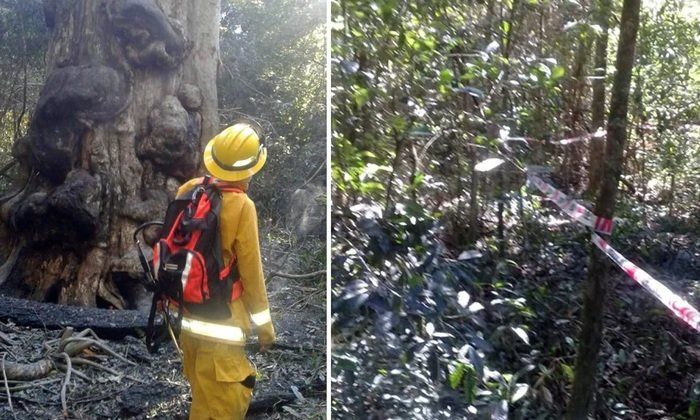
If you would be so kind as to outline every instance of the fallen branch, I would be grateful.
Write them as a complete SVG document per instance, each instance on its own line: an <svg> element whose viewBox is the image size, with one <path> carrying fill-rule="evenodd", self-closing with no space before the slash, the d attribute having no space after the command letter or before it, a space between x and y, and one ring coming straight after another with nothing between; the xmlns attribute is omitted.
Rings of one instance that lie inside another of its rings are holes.
<svg viewBox="0 0 700 420"><path fill-rule="evenodd" d="M62 395L72 373L88 382L93 382L88 376L73 368L74 364L89 365L106 371L117 376L124 376L117 371L93 362L76 356L88 348L96 348L128 364L135 365L135 363L120 355L99 339L95 333L88 329L74 335L72 328L66 328L58 339L49 340L43 344L47 354L43 359L30 363L6 362L3 357L2 367L4 376L8 379L34 381L48 376L54 369L63 370L67 378L62 388ZM65 365L53 360L55 357L66 359ZM35 382L31 385L36 386L40 385ZM136 382L140 380L133 378ZM26 388L30 386L22 386Z"/></svg>
<svg viewBox="0 0 700 420"><path fill-rule="evenodd" d="M307 185L319 174L321 170L326 164L326 160L324 158L321 163L317 169L315 171L298 189L302 189Z"/></svg>
<svg viewBox="0 0 700 420"><path fill-rule="evenodd" d="M313 272L302 274L292 274L281 272L271 272L268 276L268 281L275 277L279 277L295 279L299 279L310 278L315 277L321 275L325 275L328 271L324 269L325 270L320 270Z"/></svg>
<svg viewBox="0 0 700 420"><path fill-rule="evenodd" d="M286 350L299 351L319 353L325 353L325 348L312 346L297 345L293 345L284 343L274 343L271 350L279 349Z"/></svg>
<svg viewBox="0 0 700 420"><path fill-rule="evenodd" d="M8 380L5 368L5 363L6 353L3 353L2 358L2 369L3 377L5 388L7 395L8 403L10 411L14 413L10 391L9 386L7 380Z"/></svg>
<svg viewBox="0 0 700 420"><path fill-rule="evenodd" d="M19 162L14 158L12 158L12 160L1 168L0 171L0 175L3 176L7 176L5 173Z"/></svg>
<svg viewBox="0 0 700 420"><path fill-rule="evenodd" d="M80 337L72 337L63 341L68 344L76 343L79 345L73 346L65 345L65 349L67 353L73 355L77 354L83 350L90 347L96 347L117 358L124 362L135 366L137 364L131 361L120 355L113 350L106 344L98 340L88 338ZM68 350L70 346L71 351Z"/></svg>
<svg viewBox="0 0 700 420"><path fill-rule="evenodd" d="M61 381L61 378L52 378L47 380L39 381L25 382L19 385L15 385L9 388L9 392L15 392L29 389Z"/></svg>
<svg viewBox="0 0 700 420"><path fill-rule="evenodd" d="M64 381L62 385L61 392L61 401L63 412L64 417L68 417L68 413L66 401L66 394L67 386L70 380L72 368L71 358L66 352L62 353L66 362L67 367Z"/></svg>
<svg viewBox="0 0 700 420"><path fill-rule="evenodd" d="M76 364L87 365L103 370L115 376L122 376L120 373L106 366L104 366L86 359L81 358L77 357L75 357L71 359L71 361Z"/></svg>
<svg viewBox="0 0 700 420"><path fill-rule="evenodd" d="M72 368L73 372L72 374L80 378L89 383L93 383L95 382L86 375L75 369L73 369ZM61 370L65 372L68 367L66 365L59 363L55 362L54 365L60 370Z"/></svg>

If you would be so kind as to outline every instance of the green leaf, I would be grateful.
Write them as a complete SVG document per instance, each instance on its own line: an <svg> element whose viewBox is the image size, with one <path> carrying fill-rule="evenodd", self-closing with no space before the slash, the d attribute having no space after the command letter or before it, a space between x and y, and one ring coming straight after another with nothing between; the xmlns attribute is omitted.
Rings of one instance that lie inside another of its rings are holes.
<svg viewBox="0 0 700 420"><path fill-rule="evenodd" d="M374 181L369 181L371 182L365 182L361 183L359 187L359 191L364 194L369 194L373 192L382 192L386 189L382 183Z"/></svg>
<svg viewBox="0 0 700 420"><path fill-rule="evenodd" d="M508 37L508 33L510 32L510 22L507 21L507 20L503 20L505 21L501 22L501 30L503 31L503 35Z"/></svg>
<svg viewBox="0 0 700 420"><path fill-rule="evenodd" d="M358 108L362 108L369 100L370 93L368 89L360 87L356 87L355 92L353 96L353 98Z"/></svg>
<svg viewBox="0 0 700 420"><path fill-rule="evenodd" d="M438 91L442 94L449 94L451 82L454 80L454 73L449 69L444 69L439 73Z"/></svg>
<svg viewBox="0 0 700 420"><path fill-rule="evenodd" d="M537 69L542 73L544 74L546 78L550 78L551 76L551 70L546 64L542 63L538 63L537 65Z"/></svg>
<svg viewBox="0 0 700 420"><path fill-rule="evenodd" d="M564 68L561 66L556 66L552 69L551 78L553 80L557 80L564 76L566 72Z"/></svg>
<svg viewBox="0 0 700 420"><path fill-rule="evenodd" d="M389 122L392 128L398 132L402 132L408 125L408 120L402 116L398 115L398 116L392 116Z"/></svg>
<svg viewBox="0 0 700 420"><path fill-rule="evenodd" d="M574 378L574 371L572 367L566 364L563 363L560 365L564 374L569 382L573 382Z"/></svg>
<svg viewBox="0 0 700 420"><path fill-rule="evenodd" d="M466 364L459 362L455 367L455 368L449 375L449 384L452 389L456 389L461 382L464 375Z"/></svg>
<svg viewBox="0 0 700 420"><path fill-rule="evenodd" d="M440 73L439 77L441 85L442 84L450 84L454 79L454 74L452 70L450 69L443 69Z"/></svg>
<svg viewBox="0 0 700 420"><path fill-rule="evenodd" d="M485 160L478 163L474 168L475 171L480 172L487 172L492 170L499 166L505 162L503 159L497 158L490 158Z"/></svg>
<svg viewBox="0 0 700 420"><path fill-rule="evenodd" d="M519 327L511 327L511 330L524 342L528 345L530 344L529 342L529 338L527 334L523 328Z"/></svg>
<svg viewBox="0 0 700 420"><path fill-rule="evenodd" d="M476 387L477 383L476 378L476 372L472 366L466 366L466 377L464 381L463 389L465 396L466 401L469 405L473 402L476 392Z"/></svg>
<svg viewBox="0 0 700 420"><path fill-rule="evenodd" d="M397 4L396 0L386 0L380 7L380 12L383 20L389 20L392 16L397 8Z"/></svg>
<svg viewBox="0 0 700 420"><path fill-rule="evenodd" d="M425 180L425 174L421 172L418 172L415 176L411 182L411 187L415 189L422 185L424 180Z"/></svg>
<svg viewBox="0 0 700 420"><path fill-rule="evenodd" d="M515 388L511 396L510 401L512 403L513 403L524 397L529 389L529 384L519 383L515 385Z"/></svg>

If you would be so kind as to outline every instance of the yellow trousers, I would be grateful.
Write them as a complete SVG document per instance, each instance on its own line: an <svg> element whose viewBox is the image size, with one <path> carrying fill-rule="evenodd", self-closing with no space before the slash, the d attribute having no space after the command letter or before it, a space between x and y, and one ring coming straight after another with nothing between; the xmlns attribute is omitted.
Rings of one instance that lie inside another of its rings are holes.
<svg viewBox="0 0 700 420"><path fill-rule="evenodd" d="M202 339L183 331L180 338L180 342L184 357L183 364L184 375L190 383L192 399L189 420L207 420L211 419L242 420L245 416L252 397L252 390L241 383L250 375L255 375L255 370L251 365L242 347L219 342Z"/></svg>

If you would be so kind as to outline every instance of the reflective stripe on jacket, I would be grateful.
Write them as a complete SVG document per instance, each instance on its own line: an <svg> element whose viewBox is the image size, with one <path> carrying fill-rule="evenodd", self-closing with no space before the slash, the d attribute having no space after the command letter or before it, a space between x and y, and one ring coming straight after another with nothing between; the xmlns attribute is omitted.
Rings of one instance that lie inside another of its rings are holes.
<svg viewBox="0 0 700 420"><path fill-rule="evenodd" d="M215 323L204 319L189 316L183 317L182 330L213 340L243 345L247 336L252 330L251 319L261 344L270 345L275 339L275 332L272 324L263 273L259 242L257 216L255 205L245 193L231 192L223 192L220 213L221 246L224 266L228 265L233 255L237 257L237 267L243 287L243 293L240 299L233 301L230 305L232 316L229 320ZM178 196L185 193L200 182L203 178L196 178L182 185L178 191ZM245 191L245 187L232 182L238 188Z"/></svg>

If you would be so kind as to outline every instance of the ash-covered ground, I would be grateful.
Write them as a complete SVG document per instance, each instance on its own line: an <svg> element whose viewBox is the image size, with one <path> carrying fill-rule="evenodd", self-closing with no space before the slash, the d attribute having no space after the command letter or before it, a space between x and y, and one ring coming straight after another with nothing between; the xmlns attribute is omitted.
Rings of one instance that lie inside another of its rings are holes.
<svg viewBox="0 0 700 420"><path fill-rule="evenodd" d="M128 363L94 346L83 350L79 358L94 363L71 366L75 370L65 388L65 412L61 395L66 375L60 367L41 379L30 381L6 381L0 372L0 419L98 419L135 418L172 419L187 418L190 398L189 387L181 372L181 362L171 343L166 343L154 354L148 354L142 338L127 336L119 339L103 339L104 343L117 354L126 357ZM271 309L280 347L271 349L265 354L249 354L258 369L258 378L248 419L301 418L325 418L326 359L325 276L302 278L269 277L269 273L279 272L296 274L316 271L325 268L325 243L316 239L298 243L287 237L273 237L267 234L262 245ZM62 331L30 328L13 324L11 320L0 322L0 357L8 363L31 363L46 357L50 342L59 338Z"/></svg>

